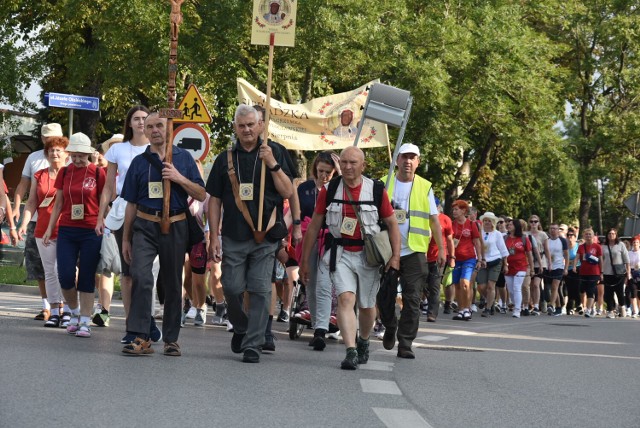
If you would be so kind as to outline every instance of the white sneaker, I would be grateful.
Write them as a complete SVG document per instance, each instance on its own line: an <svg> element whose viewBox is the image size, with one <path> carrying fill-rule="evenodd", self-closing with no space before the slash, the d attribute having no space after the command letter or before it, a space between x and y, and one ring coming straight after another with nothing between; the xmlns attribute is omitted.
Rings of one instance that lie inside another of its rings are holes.
<svg viewBox="0 0 640 428"><path fill-rule="evenodd" d="M612 311L608 311L606 315L606 318L612 319L616 317L615 316Z"/></svg>
<svg viewBox="0 0 640 428"><path fill-rule="evenodd" d="M567 312L566 307L562 307L561 312L562 315L567 315Z"/></svg>
<svg viewBox="0 0 640 428"><path fill-rule="evenodd" d="M218 316L214 314L211 319L210 323L213 325L219 326L226 325L225 321L222 316Z"/></svg>
<svg viewBox="0 0 640 428"><path fill-rule="evenodd" d="M197 308L194 306L192 306L189 310L186 316L187 319L195 319L195 317L197 313Z"/></svg>
<svg viewBox="0 0 640 428"><path fill-rule="evenodd" d="M328 333L326 337L329 339L338 340L340 339L340 331L338 331L334 333Z"/></svg>
<svg viewBox="0 0 640 428"><path fill-rule="evenodd" d="M478 312L478 308L477 308L476 304L472 304L471 307L471 311L474 312Z"/></svg>
<svg viewBox="0 0 640 428"><path fill-rule="evenodd" d="M380 340L382 340L384 336L385 330L386 330L384 326L381 325L377 332L375 332L375 337Z"/></svg>
<svg viewBox="0 0 640 428"><path fill-rule="evenodd" d="M227 332L229 332L233 331L233 327L232 323L228 320L224 320L224 324L226 324L226 328Z"/></svg>
<svg viewBox="0 0 640 428"><path fill-rule="evenodd" d="M203 326L206 322L207 309L206 307L203 309L198 309L196 315L194 319L194 326Z"/></svg>
<svg viewBox="0 0 640 428"><path fill-rule="evenodd" d="M627 308L626 311L626 315L627 317L631 317L632 316L632 312L631 308Z"/></svg>
<svg viewBox="0 0 640 428"><path fill-rule="evenodd" d="M603 310L599 309L597 311L596 309L595 315L600 316L602 316L602 311Z"/></svg>

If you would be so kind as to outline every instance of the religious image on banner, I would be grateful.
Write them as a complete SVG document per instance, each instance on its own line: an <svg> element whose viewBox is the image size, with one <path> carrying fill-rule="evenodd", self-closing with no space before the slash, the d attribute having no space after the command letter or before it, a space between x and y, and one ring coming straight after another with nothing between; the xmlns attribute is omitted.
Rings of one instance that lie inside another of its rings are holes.
<svg viewBox="0 0 640 428"><path fill-rule="evenodd" d="M368 93L368 88L376 81L372 81L354 90L314 99L302 104L286 104L271 98L269 129L269 138L283 145L289 150L331 150L340 149L353 145ZM383 147L388 145L388 134L387 125L367 119L364 123L357 145L362 148ZM239 102L251 105L265 105L266 95L258 90L243 79L237 79Z"/></svg>
<svg viewBox="0 0 640 428"><path fill-rule="evenodd" d="M275 40L274 45L279 46L294 46L295 33L296 11L297 7L296 0L254 0L253 11L252 34L251 44L270 45L270 33L275 33Z"/></svg>

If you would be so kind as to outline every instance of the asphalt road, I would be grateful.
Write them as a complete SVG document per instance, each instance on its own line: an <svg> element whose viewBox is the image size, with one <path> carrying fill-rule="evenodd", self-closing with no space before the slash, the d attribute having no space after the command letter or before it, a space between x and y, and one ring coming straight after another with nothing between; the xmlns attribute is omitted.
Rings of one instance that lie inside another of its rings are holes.
<svg viewBox="0 0 640 428"><path fill-rule="evenodd" d="M496 426L578 427L611 424L628 427L640 427L639 393L640 387L640 320L569 317L525 317L517 321L503 314L460 323L441 316L436 324L422 322L415 345L417 360L399 360L393 351L385 351L379 341L373 341L370 363L351 373L339 369L345 346L334 341L322 352L314 352L307 345L310 329L298 341L289 340L285 324L275 323L277 352L262 355L260 364L242 364L239 356L230 351L231 334L221 327L184 327L179 340L184 355L178 358L162 356L162 345L155 345L156 355L135 358L123 356L120 341L124 328L122 307L117 301L110 328L93 327L90 340L67 335L63 329L46 329L31 317L40 309L38 296L0 291L0 427L95 426L169 427L206 425L212 427L455 427Z"/></svg>

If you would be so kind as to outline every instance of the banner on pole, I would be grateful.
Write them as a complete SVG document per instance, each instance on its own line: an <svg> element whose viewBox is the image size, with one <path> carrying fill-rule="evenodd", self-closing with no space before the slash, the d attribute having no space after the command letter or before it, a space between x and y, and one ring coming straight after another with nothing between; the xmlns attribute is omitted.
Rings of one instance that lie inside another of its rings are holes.
<svg viewBox="0 0 640 428"><path fill-rule="evenodd" d="M269 138L283 145L288 149L295 150L315 151L340 149L353 145L354 140L362 113L362 108L366 102L368 94L367 88L376 81L372 81L354 90L314 99L304 104L288 104L272 99L270 107ZM388 145L388 136L387 125L366 119L358 144L360 148L384 147ZM237 78L238 102L250 105L262 105L265 109L266 95L258 90L243 79Z"/></svg>
<svg viewBox="0 0 640 428"><path fill-rule="evenodd" d="M270 35L275 33L274 46L286 46L293 47L295 43L295 33L297 4L296 0L254 0L253 5L251 44L264 45L270 45Z"/></svg>

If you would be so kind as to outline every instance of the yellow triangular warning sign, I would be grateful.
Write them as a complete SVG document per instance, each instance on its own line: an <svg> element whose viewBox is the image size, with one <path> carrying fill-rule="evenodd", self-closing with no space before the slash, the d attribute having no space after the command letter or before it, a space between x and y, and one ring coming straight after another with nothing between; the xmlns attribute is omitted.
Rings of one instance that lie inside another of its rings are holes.
<svg viewBox="0 0 640 428"><path fill-rule="evenodd" d="M173 123L210 123L212 120L211 116L198 90L194 84L190 84L185 95L177 108L184 113L183 119L174 119Z"/></svg>

